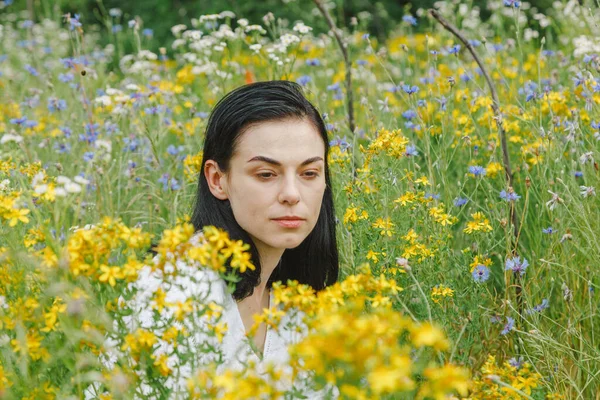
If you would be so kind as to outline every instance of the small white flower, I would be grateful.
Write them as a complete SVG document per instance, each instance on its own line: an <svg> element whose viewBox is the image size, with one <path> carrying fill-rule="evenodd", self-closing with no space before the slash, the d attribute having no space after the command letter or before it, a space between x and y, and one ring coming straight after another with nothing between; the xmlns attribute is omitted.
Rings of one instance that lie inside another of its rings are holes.
<svg viewBox="0 0 600 400"><path fill-rule="evenodd" d="M134 84L128 84L124 87L128 90L138 91L139 90L139 86Z"/></svg>
<svg viewBox="0 0 600 400"><path fill-rule="evenodd" d="M244 27L248 26L249 22L247 19L243 18L238 20L237 19L237 24L242 27Z"/></svg>
<svg viewBox="0 0 600 400"><path fill-rule="evenodd" d="M43 185L38 185L34 187L34 192L39 195L41 195L47 192L48 188L48 185L46 184L41 184Z"/></svg>
<svg viewBox="0 0 600 400"><path fill-rule="evenodd" d="M60 176L57 177L56 180L58 184L64 185L71 182L71 179L65 176L60 175Z"/></svg>
<svg viewBox="0 0 600 400"><path fill-rule="evenodd" d="M9 179L5 179L1 182L0 183L0 191L6 190L8 187L10 183L10 181Z"/></svg>
<svg viewBox="0 0 600 400"><path fill-rule="evenodd" d="M593 195L594 197L596 194L595 189L596 188L592 186L586 187L588 186L580 186L580 192L583 197L586 198Z"/></svg>
<svg viewBox="0 0 600 400"><path fill-rule="evenodd" d="M258 25L249 25L245 27L245 32L247 33L253 31L257 31L262 34L266 34L266 31L262 26Z"/></svg>
<svg viewBox="0 0 600 400"><path fill-rule="evenodd" d="M580 156L579 160L581 164L584 164L589 161L591 163L595 162L594 161L593 152L591 151L589 152L587 152Z"/></svg>
<svg viewBox="0 0 600 400"><path fill-rule="evenodd" d="M80 185L74 182L70 182L66 184L65 184L64 188L67 192L72 193L80 193L82 189Z"/></svg>
<svg viewBox="0 0 600 400"><path fill-rule="evenodd" d="M60 197L66 197L67 195L67 193L65 189L61 187L59 187L55 189L55 196Z"/></svg>
<svg viewBox="0 0 600 400"><path fill-rule="evenodd" d="M12 141L16 143L20 143L24 141L23 140L22 136L18 135L8 134L4 134L0 140L0 144L4 144Z"/></svg>
<svg viewBox="0 0 600 400"><path fill-rule="evenodd" d="M262 47L262 45L260 44L253 44L249 46L250 49L255 52L258 53Z"/></svg>
<svg viewBox="0 0 600 400"><path fill-rule="evenodd" d="M89 184L90 182L90 181L78 175L74 177L74 181L80 184L85 185Z"/></svg>
<svg viewBox="0 0 600 400"><path fill-rule="evenodd" d="M94 102L103 106L108 106L112 105L112 101L111 97L106 95L101 95L103 96L96 97L94 100Z"/></svg>
<svg viewBox="0 0 600 400"><path fill-rule="evenodd" d="M560 204L564 203L564 200L558 196L559 195L549 190L548 191L551 195L552 193L552 199L546 203L546 206L549 207L550 210L552 210L557 206L555 205Z"/></svg>
<svg viewBox="0 0 600 400"><path fill-rule="evenodd" d="M181 32L187 29L187 26L183 24L179 24L177 25L176 25L171 28L171 33L172 31L173 35L177 37Z"/></svg>
<svg viewBox="0 0 600 400"><path fill-rule="evenodd" d="M293 28L293 31L299 32L301 34L305 34L313 30L312 29L312 28L308 26L307 26L302 22L297 22Z"/></svg>

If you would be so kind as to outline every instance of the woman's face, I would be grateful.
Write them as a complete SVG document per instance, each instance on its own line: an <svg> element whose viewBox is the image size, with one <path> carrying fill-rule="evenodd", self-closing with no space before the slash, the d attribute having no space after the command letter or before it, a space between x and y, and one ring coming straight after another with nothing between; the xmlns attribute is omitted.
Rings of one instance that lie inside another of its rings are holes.
<svg viewBox="0 0 600 400"><path fill-rule="evenodd" d="M229 199L236 221L250 235L260 252L298 247L315 227L320 211L326 185L325 178L325 145L317 129L306 119L285 119L287 120L262 122L248 128L241 136L230 162L230 169L225 177L218 179L223 191L219 194L210 188L214 195L222 199ZM283 223L275 220L291 216L302 219L299 223Z"/></svg>

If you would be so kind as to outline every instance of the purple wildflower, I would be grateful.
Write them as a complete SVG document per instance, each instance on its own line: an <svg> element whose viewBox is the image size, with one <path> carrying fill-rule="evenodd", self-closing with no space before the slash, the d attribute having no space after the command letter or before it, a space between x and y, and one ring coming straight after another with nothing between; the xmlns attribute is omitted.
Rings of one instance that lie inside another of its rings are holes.
<svg viewBox="0 0 600 400"><path fill-rule="evenodd" d="M507 322L504 326L503 330L501 332L502 335L505 335L509 333L514 327L514 319L511 317L507 317Z"/></svg>
<svg viewBox="0 0 600 400"><path fill-rule="evenodd" d="M476 282L481 283L486 282L489 278L490 272L488 268L484 265L481 265L481 264L476 266L472 273L472 276L475 281Z"/></svg>
<svg viewBox="0 0 600 400"><path fill-rule="evenodd" d="M526 270L529 265L527 259L523 258L522 262L520 257L513 257L515 258L510 258L506 260L505 266L505 270L512 270L515 274L524 275Z"/></svg>

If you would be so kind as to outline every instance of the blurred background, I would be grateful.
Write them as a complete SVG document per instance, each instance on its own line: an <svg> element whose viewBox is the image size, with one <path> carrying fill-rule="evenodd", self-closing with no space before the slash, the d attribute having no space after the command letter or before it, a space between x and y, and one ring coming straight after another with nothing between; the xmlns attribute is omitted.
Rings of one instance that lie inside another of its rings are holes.
<svg viewBox="0 0 600 400"><path fill-rule="evenodd" d="M82 22L88 27L94 24L107 27L111 33L116 34L127 28L127 22L137 17L142 21L144 27L152 29L145 32L151 39L148 44L149 49L156 51L159 47L168 46L174 40L170 28L178 24L191 25L191 20L205 14L215 14L227 10L232 11L239 18L247 18L251 24L262 22L262 17L270 12L291 24L296 20L300 20L313 27L315 33L324 32L328 29L312 0L219 0L138 0L134 1L106 0L0 0L0 4L10 5L12 11L19 10L29 14L28 18L35 21L45 17L54 19L67 12L79 14ZM369 31L372 36L382 41L405 15L417 15L418 8L427 9L434 6L437 0L330 0L323 2L337 21L344 21L343 26L350 26L353 17L358 17L364 25L360 27ZM452 2L465 4L469 9L478 8L483 21L491 15L490 3L499 3L483 0L459 1ZM530 0L525 6L535 7L542 13L557 0ZM425 29L427 25L422 24L414 27L415 31Z"/></svg>

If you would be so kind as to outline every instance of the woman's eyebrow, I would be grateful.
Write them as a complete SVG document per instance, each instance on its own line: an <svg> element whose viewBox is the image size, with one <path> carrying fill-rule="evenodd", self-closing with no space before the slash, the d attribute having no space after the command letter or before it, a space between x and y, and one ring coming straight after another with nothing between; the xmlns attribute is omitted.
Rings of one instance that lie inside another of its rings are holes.
<svg viewBox="0 0 600 400"><path fill-rule="evenodd" d="M247 161L249 162L256 161L261 161L278 166L279 166L283 165L278 161L264 156L256 156ZM319 161L323 161L322 157L317 156L308 159L302 162L301 166L307 165L314 162Z"/></svg>

